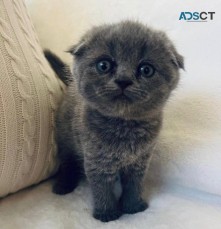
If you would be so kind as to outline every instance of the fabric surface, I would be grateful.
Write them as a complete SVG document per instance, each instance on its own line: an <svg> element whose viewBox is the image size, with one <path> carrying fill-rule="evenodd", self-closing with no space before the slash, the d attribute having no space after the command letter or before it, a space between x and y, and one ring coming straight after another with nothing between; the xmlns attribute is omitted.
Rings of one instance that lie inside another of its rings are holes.
<svg viewBox="0 0 221 229"><path fill-rule="evenodd" d="M0 0L0 99L0 197L16 191L24 187L37 183L51 175L56 170L56 160L55 158L56 148L54 140L54 113L61 98L62 94L62 87L49 67L43 55L31 22L22 0Z"/></svg>
<svg viewBox="0 0 221 229"><path fill-rule="evenodd" d="M173 94L165 109L164 125L162 130L157 149L152 161L149 174L153 179L157 179L165 185L177 184L212 193L221 195L221 84L220 69L221 57L220 53L221 41L221 14L219 13L221 9L221 4L220 0L203 1L191 0L182 1L176 0L165 1L159 0L141 0L137 1L131 0L116 0L106 1L98 0L94 1L86 0L63 0L65 1L55 0L46 2L43 0L26 0L39 35L42 45L51 49L71 63L71 58L63 51L78 41L81 35L92 26L104 23L111 23L127 19L135 19L153 27L166 31L176 45L178 50L185 58L185 71L182 70L181 81L177 89ZM204 23L189 23L185 21L179 21L180 13L184 11L196 12L215 12L213 20L208 20Z"/></svg>
<svg viewBox="0 0 221 229"><path fill-rule="evenodd" d="M73 193L63 196L54 195L51 191L51 183L47 182L33 188L29 188L6 198L0 201L0 221L1 229L91 229L199 229L221 229L221 199L220 197L184 189L177 187L171 187L172 191L168 189L164 190L159 186L146 182L145 189L146 189L145 198L149 200L149 208L144 212L132 215L124 215L118 220L105 223L95 220L92 216L92 201L90 189L87 183L82 183Z"/></svg>

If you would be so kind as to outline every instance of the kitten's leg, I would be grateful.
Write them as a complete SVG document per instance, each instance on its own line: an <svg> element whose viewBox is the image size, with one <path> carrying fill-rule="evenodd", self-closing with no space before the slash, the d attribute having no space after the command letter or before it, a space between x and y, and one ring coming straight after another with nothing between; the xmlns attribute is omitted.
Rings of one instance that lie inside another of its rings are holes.
<svg viewBox="0 0 221 229"><path fill-rule="evenodd" d="M77 186L84 173L83 170L82 160L76 154L64 151L60 151L59 153L60 161L60 165L59 169L54 186L53 187L53 192L57 194L63 195L72 192Z"/></svg>
<svg viewBox="0 0 221 229"><path fill-rule="evenodd" d="M132 214L143 211L148 207L148 205L142 198L142 193L143 179L145 171L146 166L146 162L144 161L145 162L141 162L138 164L131 165L125 169L124 168L121 172L122 195L120 199L120 203L121 209L123 213Z"/></svg>
<svg viewBox="0 0 221 229"><path fill-rule="evenodd" d="M94 209L93 214L94 218L95 218L102 221L102 222L106 222L118 219L121 215L121 213L118 206L118 202L115 196L113 191L115 182L116 180L116 175L108 175L110 174L105 175L100 173L96 171L90 172L92 171L87 171L87 177L89 181L93 196L94 204Z"/></svg>

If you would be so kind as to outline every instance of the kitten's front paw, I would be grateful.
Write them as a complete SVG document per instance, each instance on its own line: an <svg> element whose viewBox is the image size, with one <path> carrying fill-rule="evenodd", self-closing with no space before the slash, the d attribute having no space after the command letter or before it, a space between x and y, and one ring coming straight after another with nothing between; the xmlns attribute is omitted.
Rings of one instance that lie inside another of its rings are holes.
<svg viewBox="0 0 221 229"><path fill-rule="evenodd" d="M93 214L94 218L99 220L103 222L107 222L115 220L119 218L122 214L122 212L118 210L106 211L95 210Z"/></svg>
<svg viewBox="0 0 221 229"><path fill-rule="evenodd" d="M140 200L136 202L129 202L131 201L121 203L121 209L123 213L128 214L133 214L144 211L145 210L148 208L148 204L144 201L142 200Z"/></svg>
<svg viewBox="0 0 221 229"><path fill-rule="evenodd" d="M53 190L53 193L60 195L64 195L69 193L73 191L74 190L76 186L74 185L66 184L64 183L56 182L53 187L52 192Z"/></svg>

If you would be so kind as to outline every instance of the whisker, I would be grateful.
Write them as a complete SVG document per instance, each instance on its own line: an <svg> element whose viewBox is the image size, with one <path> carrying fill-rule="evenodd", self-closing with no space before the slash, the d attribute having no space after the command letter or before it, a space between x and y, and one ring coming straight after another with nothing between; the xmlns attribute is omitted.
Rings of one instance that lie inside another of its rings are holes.
<svg viewBox="0 0 221 229"><path fill-rule="evenodd" d="M141 99L147 96L147 93L139 92L141 91L132 91L131 93L131 90L128 94L129 96L135 99Z"/></svg>
<svg viewBox="0 0 221 229"><path fill-rule="evenodd" d="M101 87L103 88L99 88L96 92L97 95L102 96L116 93L116 88L114 87Z"/></svg>

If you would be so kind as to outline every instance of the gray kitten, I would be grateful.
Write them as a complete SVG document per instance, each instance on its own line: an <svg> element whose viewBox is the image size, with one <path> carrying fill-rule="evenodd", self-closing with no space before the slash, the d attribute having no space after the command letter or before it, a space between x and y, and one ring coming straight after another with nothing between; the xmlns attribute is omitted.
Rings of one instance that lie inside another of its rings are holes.
<svg viewBox="0 0 221 229"><path fill-rule="evenodd" d="M143 177L151 157L152 151L161 127L163 108L171 92L177 85L179 78L179 69L184 67L182 56L178 54L173 44L163 32L153 30L137 22L126 21L121 23L96 27L86 33L78 44L69 50L76 60L73 67L73 77L65 64L53 54L46 50L45 54L51 65L63 81L68 85L66 94L57 116L57 132L58 154L60 161L60 167L57 179L52 191L58 194L65 194L74 190L85 171L89 183L93 193L94 207L93 217L105 222L117 219L124 213L136 213L147 209L147 204L142 198ZM113 189L117 175L121 176L122 194L119 201L114 194Z"/></svg>

